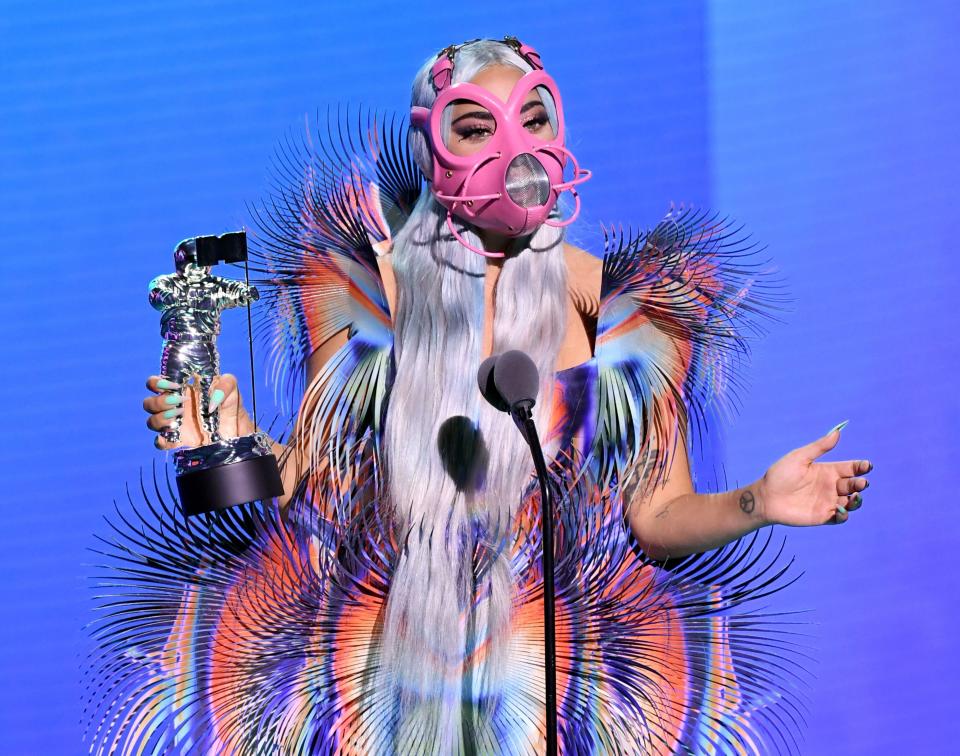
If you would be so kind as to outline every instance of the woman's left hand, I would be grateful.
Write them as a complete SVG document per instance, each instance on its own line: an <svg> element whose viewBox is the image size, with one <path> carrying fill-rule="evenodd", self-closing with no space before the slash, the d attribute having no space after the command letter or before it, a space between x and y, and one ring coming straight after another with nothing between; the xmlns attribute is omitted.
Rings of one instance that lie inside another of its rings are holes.
<svg viewBox="0 0 960 756"><path fill-rule="evenodd" d="M862 505L862 492L870 484L864 476L874 468L868 460L850 460L834 462L816 462L815 460L835 447L839 441L841 428L847 424L842 423L820 438L783 456L767 470L759 484L758 496L763 518L767 523L800 526L844 523L852 512Z"/></svg>

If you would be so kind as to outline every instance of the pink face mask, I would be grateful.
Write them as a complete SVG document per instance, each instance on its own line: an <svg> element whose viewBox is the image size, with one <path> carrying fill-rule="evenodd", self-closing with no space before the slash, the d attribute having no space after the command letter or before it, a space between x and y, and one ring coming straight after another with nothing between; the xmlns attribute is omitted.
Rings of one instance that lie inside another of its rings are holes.
<svg viewBox="0 0 960 756"><path fill-rule="evenodd" d="M484 88L466 81L451 86L453 67L453 48L446 48L432 68L433 84L439 94L431 108L411 107L411 124L424 129L429 136L433 160L433 177L430 188L437 201L447 209L447 226L455 238L474 252L491 257L504 257L503 252L487 252L468 243L453 226L451 214L480 227L511 237L519 237L530 233L543 223L554 226L566 226L578 216L581 198L573 187L590 178L591 172L580 168L575 158L564 146L564 124L561 100L555 81L543 70L538 53L532 48L516 41L516 50L535 68L516 83L505 104ZM463 99L490 113L493 132L479 151L465 156L452 154L445 145L442 122L445 109ZM521 111L530 93L535 88L545 108L552 99L555 113L553 138L545 139L524 128ZM550 221L548 217L562 191L568 190L576 197L572 216L562 221ZM573 167L573 177L568 182L562 179L568 157Z"/></svg>

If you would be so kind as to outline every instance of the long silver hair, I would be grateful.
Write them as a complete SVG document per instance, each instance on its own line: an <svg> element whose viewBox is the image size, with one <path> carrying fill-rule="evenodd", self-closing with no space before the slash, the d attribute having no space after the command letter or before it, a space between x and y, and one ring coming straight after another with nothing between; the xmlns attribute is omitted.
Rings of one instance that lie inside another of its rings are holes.
<svg viewBox="0 0 960 756"><path fill-rule="evenodd" d="M446 211L425 189L406 223L395 236L391 258L398 286L394 329L395 371L384 428L386 487L400 553L390 587L381 640L381 682L392 692L398 752L453 752L495 744L488 722L509 658L516 577L510 558L515 518L524 496L536 486L529 450L510 417L487 404L479 393L476 376L482 357L486 260L454 239L445 225ZM514 240L496 283L493 353L519 348L529 354L540 370L541 388L534 415L542 439L548 431L556 357L564 337L567 300L563 229L543 224L529 236ZM467 81L490 64L507 64L526 72L532 67L503 42L479 41L461 47L456 54L452 82ZM433 56L419 71L412 86L412 104L430 108L436 96L430 78ZM424 131L410 129L410 147L427 178L431 172L431 151ZM471 226L454 219L463 237L479 248L483 244Z"/></svg>

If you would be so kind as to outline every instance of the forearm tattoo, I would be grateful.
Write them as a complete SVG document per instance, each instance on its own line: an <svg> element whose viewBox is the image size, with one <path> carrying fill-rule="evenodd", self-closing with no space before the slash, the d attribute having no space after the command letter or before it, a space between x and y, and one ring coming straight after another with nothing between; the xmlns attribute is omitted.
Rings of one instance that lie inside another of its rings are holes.
<svg viewBox="0 0 960 756"><path fill-rule="evenodd" d="M752 491L746 490L740 495L739 504L740 508L745 514L749 515L753 513L755 509L756 501Z"/></svg>

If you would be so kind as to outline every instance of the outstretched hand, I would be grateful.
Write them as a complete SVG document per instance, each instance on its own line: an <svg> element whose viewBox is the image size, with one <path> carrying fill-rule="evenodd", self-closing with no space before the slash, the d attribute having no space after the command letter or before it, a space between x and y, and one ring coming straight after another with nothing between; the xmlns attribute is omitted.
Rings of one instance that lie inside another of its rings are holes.
<svg viewBox="0 0 960 756"><path fill-rule="evenodd" d="M818 458L835 447L840 439L840 431L846 423L842 423L820 438L785 455L771 466L760 481L759 498L763 519L769 523L799 526L844 523L852 512L862 505L862 493L870 484L863 476L874 468L868 460L849 460L834 462L816 462Z"/></svg>

